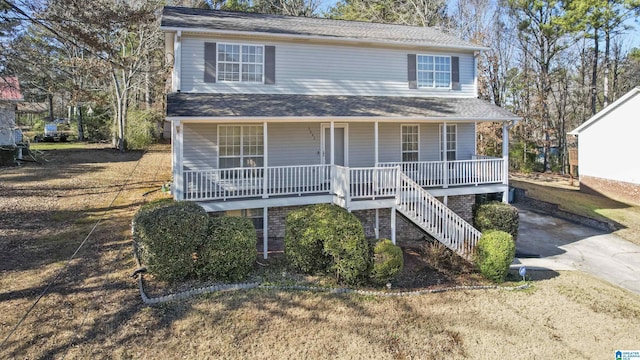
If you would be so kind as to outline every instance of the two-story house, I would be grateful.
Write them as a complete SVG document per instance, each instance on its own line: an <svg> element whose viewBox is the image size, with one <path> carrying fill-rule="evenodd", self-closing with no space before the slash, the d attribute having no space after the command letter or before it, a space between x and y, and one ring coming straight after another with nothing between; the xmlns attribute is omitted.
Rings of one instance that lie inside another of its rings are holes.
<svg viewBox="0 0 640 360"><path fill-rule="evenodd" d="M166 52L173 67L171 89L167 101L167 119L172 122L173 170L173 193L176 200L196 201L208 211L249 216L262 232L264 256L268 254L270 239L284 236L284 218L288 212L302 205L332 202L355 213L363 222L368 237L420 237L422 230L467 257L480 235L469 223L475 194L508 192L507 147L500 159L476 156L476 124L484 121L503 122L504 139L508 139L508 125L519 118L505 110L477 98L476 56L485 49L433 28L334 20L168 7L163 12L161 27L165 34Z"/></svg>

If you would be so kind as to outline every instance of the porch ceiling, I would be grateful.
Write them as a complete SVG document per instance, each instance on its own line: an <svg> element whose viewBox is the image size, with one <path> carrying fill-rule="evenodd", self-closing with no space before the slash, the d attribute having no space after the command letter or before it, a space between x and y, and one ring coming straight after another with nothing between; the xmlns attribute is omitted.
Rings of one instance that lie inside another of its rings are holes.
<svg viewBox="0 0 640 360"><path fill-rule="evenodd" d="M517 116L504 109L478 98L430 98L375 96L297 95L283 94L216 94L170 93L167 100L167 117L172 118L284 118L335 118L352 119L361 118L371 118L371 120L395 119L410 120L465 121L502 121L519 120Z"/></svg>

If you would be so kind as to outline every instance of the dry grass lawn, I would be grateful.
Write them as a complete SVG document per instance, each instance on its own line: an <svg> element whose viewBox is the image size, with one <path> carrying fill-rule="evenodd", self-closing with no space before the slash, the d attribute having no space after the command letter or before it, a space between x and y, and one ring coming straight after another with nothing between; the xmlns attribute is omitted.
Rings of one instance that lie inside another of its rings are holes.
<svg viewBox="0 0 640 360"><path fill-rule="evenodd" d="M395 298L258 290L213 294L153 307L144 306L139 297L136 281L129 276L134 268L129 234L131 216L140 205L151 198L162 196L160 192L143 195L169 179L170 151L165 145L146 153L119 154L110 150L69 150L44 152L50 161L45 164L0 169L0 339L4 340L46 285L65 264L67 259L104 213L104 219L82 249L19 328L0 349L0 358L31 359L65 358L161 359L290 359L295 358L410 359L462 358L477 359L520 358L593 359L612 358L616 349L637 349L640 345L640 296L631 293L578 272L536 272L532 288L524 291L465 291Z"/></svg>
<svg viewBox="0 0 640 360"><path fill-rule="evenodd" d="M575 179L574 182L576 186L570 185L570 181L567 177L557 176L550 174L514 174L510 181L512 185L527 190L527 195L533 198L556 204L562 209L572 213L604 221L612 222L619 229L614 233L629 241L640 245L640 204L627 203L620 199L611 198L604 196L580 192Z"/></svg>

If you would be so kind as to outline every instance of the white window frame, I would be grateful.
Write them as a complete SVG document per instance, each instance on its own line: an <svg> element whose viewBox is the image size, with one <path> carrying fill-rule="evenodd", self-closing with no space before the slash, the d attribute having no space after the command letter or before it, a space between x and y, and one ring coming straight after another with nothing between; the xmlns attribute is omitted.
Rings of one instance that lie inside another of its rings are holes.
<svg viewBox="0 0 640 360"><path fill-rule="evenodd" d="M265 46L263 45L244 43L239 43L223 42L221 43L216 43L216 77L220 82L225 83L254 83L252 84L264 83L265 69ZM239 46L239 62L227 61L223 61L219 60L219 55L220 47L225 45ZM252 62L243 62L243 46L248 46L260 48L262 49L262 63ZM221 73L221 64L236 64L236 62L239 66L239 77L238 81L232 80L222 80ZM243 80L243 65L258 65L262 66L262 72L260 80L251 81L247 80Z"/></svg>
<svg viewBox="0 0 640 360"><path fill-rule="evenodd" d="M401 162L410 162L404 160L404 154L407 153L417 153L417 159L414 161L420 161L420 128L419 124L401 124L400 139ZM416 127L417 129L417 149L414 151L406 151L403 149L404 141L404 131L405 127Z"/></svg>
<svg viewBox="0 0 640 360"><path fill-rule="evenodd" d="M325 138L325 129L330 129L330 123L321 123L321 139L320 160L323 165L327 164L331 164L330 158L326 158L325 150L325 146L330 142L330 138ZM344 157L345 167L349 167L349 128L348 123L334 123L334 129L340 128L344 128Z"/></svg>
<svg viewBox="0 0 640 360"><path fill-rule="evenodd" d="M447 161L453 161L457 160L458 148L458 131L457 124L447 124L447 127L454 127L454 136L455 134L454 145L455 145L454 149L447 149L445 152L443 144L446 140L443 137L443 128L444 124L440 124L439 128L440 132L439 133L440 153L440 157L441 161L445 161L445 153L453 152L454 156L454 160L449 160L447 157ZM447 136L451 133L447 130Z"/></svg>
<svg viewBox="0 0 640 360"><path fill-rule="evenodd" d="M433 89L442 89L446 90L452 88L452 65L451 56L446 55L424 54L416 54L416 82L418 88ZM435 68L436 62L436 58L447 58L449 63L449 79L448 86L444 87L437 87L436 74L445 72L441 71L437 71ZM431 69L424 70L420 70L420 59L424 57L433 57L433 64ZM420 73L427 73L429 72L433 74L433 80L431 85L421 83L420 78Z"/></svg>
<svg viewBox="0 0 640 360"><path fill-rule="evenodd" d="M220 159L231 158L240 158L240 166L234 168L260 168L264 167L264 151L265 147L264 140L264 133L259 137L263 141L262 146L262 155L244 154L244 142L245 128L252 127L259 128L260 132L264 131L262 124L222 124L218 125L217 132L218 157L217 162L219 169L230 169L221 167ZM220 142L221 128L225 127L240 127L240 155L221 155L221 149L222 147ZM263 165L259 166L245 166L245 158L260 158L261 156Z"/></svg>

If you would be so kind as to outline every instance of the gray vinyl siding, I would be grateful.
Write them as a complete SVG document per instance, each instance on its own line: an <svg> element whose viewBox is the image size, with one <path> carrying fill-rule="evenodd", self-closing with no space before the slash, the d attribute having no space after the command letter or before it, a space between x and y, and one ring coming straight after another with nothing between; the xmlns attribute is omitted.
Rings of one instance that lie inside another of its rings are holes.
<svg viewBox="0 0 640 360"><path fill-rule="evenodd" d="M183 123L182 127L183 135L183 164L185 170L202 170L216 168L218 167L217 160L218 156L217 135L217 124L212 124Z"/></svg>
<svg viewBox="0 0 640 360"><path fill-rule="evenodd" d="M274 123L268 125L268 166L307 165L321 163L321 123ZM182 127L184 148L183 153L183 162L185 170L195 170L214 169L218 167L217 124L208 124L184 123ZM375 165L374 123L350 123L348 127L349 139L349 167L370 167ZM401 162L401 123L379 123L379 162ZM439 161L439 139L440 123L423 123L419 125L420 137L420 161ZM475 128L473 123L458 123L457 128L457 160L469 160L475 153Z"/></svg>
<svg viewBox="0 0 640 360"><path fill-rule="evenodd" d="M275 166L302 165L320 164L321 132L320 128L320 123L313 123L309 124L301 123L275 123L268 125L268 166Z"/></svg>
<svg viewBox="0 0 640 360"><path fill-rule="evenodd" d="M434 123L430 123L426 124L420 124L420 161L440 161L440 144L439 139L440 124Z"/></svg>
<svg viewBox="0 0 640 360"><path fill-rule="evenodd" d="M401 152L401 125L410 123L379 123L379 156L380 162L396 162L401 161L402 157ZM440 123L420 123L419 126L420 139L419 148L419 161L440 161ZM470 160L475 153L475 128L474 123L457 123L457 153L456 155L458 160Z"/></svg>
<svg viewBox="0 0 640 360"><path fill-rule="evenodd" d="M401 161L401 143L400 124L396 123L379 123L379 162L396 162Z"/></svg>
<svg viewBox="0 0 640 360"><path fill-rule="evenodd" d="M183 37L181 50L181 91L196 93L257 93L280 94L397 96L475 97L473 52L461 53L408 49L392 49L365 47L277 42L241 41L218 38ZM269 85L257 83L234 83L226 82L204 83L204 42L229 43L244 43L276 46L276 85ZM434 89L409 89L407 73L407 57L409 53L459 56L460 60L460 76L461 90Z"/></svg>
<svg viewBox="0 0 640 360"><path fill-rule="evenodd" d="M467 160L472 159L473 154L476 154L475 143L476 138L475 135L475 128L474 123L462 123L457 125L457 152L456 156L458 160Z"/></svg>

